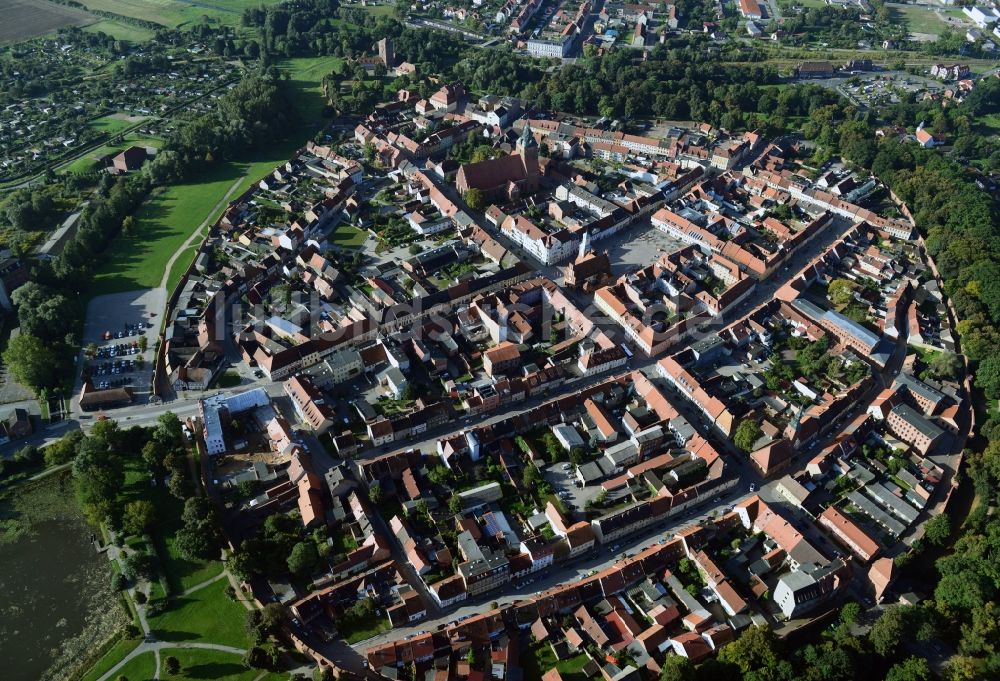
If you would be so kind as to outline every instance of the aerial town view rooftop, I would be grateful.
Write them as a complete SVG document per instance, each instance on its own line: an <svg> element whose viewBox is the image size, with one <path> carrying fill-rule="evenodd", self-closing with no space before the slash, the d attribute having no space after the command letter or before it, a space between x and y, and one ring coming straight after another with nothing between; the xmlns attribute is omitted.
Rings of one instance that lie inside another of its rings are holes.
<svg viewBox="0 0 1000 681"><path fill-rule="evenodd" d="M1000 476L1000 135L1000 78L991 31L1000 37L1000 8L987 5L765 1L622 4L607 1L249 2L0 0L14 23L0 30L0 304L4 326L0 386L0 656L11 662L5 678L134 681L161 679L404 681L966 680L1000 678L996 497Z"/></svg>

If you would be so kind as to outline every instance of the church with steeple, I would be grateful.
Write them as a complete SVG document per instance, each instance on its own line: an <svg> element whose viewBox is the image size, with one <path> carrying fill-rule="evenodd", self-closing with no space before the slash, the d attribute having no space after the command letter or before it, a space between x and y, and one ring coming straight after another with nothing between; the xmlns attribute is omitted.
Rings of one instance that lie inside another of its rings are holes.
<svg viewBox="0 0 1000 681"><path fill-rule="evenodd" d="M500 158L461 165L456 177L456 187L463 198L470 189L477 189L481 191L486 201L492 203L513 201L522 196L537 191L540 179L539 153L538 144L529 125L525 122L520 137L516 143L514 153Z"/></svg>

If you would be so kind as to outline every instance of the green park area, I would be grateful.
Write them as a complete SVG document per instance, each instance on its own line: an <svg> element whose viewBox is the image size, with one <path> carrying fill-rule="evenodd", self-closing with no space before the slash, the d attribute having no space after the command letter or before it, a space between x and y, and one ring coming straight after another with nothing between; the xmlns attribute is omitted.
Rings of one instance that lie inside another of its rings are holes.
<svg viewBox="0 0 1000 681"><path fill-rule="evenodd" d="M159 286L163 273L170 258L184 242L209 216L223 208L225 195L243 175L245 166L231 163L224 163L212 166L204 172L196 174L188 181L155 190L136 214L136 227L131 235L121 235L112 242L97 272L90 292L92 296Z"/></svg>
<svg viewBox="0 0 1000 681"><path fill-rule="evenodd" d="M270 673L263 673L259 670L246 668L237 655L221 650L168 648L161 651L161 662L171 656L176 658L180 665L180 672L174 678L195 681L276 681L288 679L288 674ZM161 678L166 677L165 673L161 670ZM147 677L129 677L129 679Z"/></svg>
<svg viewBox="0 0 1000 681"><path fill-rule="evenodd" d="M150 628L158 640L181 643L191 641L207 642L241 648L247 648L249 641L244 627L245 609L243 605L227 596L226 590L230 582L226 579L220 579L185 596L179 596L171 600L166 610L162 614L148 617Z"/></svg>
<svg viewBox="0 0 1000 681"><path fill-rule="evenodd" d="M141 641L139 638L131 638L125 637L117 642L81 677L81 681L95 681L100 678L123 659L136 648L137 648ZM149 677L127 677L130 678L151 678L151 674ZM133 659L133 662L138 659L141 655Z"/></svg>

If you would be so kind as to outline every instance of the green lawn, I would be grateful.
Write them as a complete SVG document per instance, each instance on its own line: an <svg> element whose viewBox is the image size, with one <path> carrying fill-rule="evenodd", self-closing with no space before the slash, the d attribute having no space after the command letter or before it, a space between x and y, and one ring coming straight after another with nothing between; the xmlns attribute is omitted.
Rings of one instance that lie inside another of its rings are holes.
<svg viewBox="0 0 1000 681"><path fill-rule="evenodd" d="M367 232L357 228L347 223L342 223L329 235L328 240L343 247L361 247L365 242L368 236Z"/></svg>
<svg viewBox="0 0 1000 681"><path fill-rule="evenodd" d="M95 681L98 679L139 645L142 639L132 639L124 638L116 643L113 647L92 666L82 678L81 681Z"/></svg>
<svg viewBox="0 0 1000 681"><path fill-rule="evenodd" d="M917 355L919 360L926 366L936 357L942 353L932 349L920 347L912 345L907 345L907 352L913 352Z"/></svg>
<svg viewBox="0 0 1000 681"><path fill-rule="evenodd" d="M87 126L99 132L105 133L112 135L125 129L135 125L140 121L130 121L123 117L119 117L114 115L108 115L88 122Z"/></svg>
<svg viewBox="0 0 1000 681"><path fill-rule="evenodd" d="M244 167L230 162L213 166L184 183L158 190L138 211L135 235L117 237L105 253L90 291L92 296L155 287L159 285L166 265L173 254L188 237L209 215L215 205L242 175Z"/></svg>
<svg viewBox="0 0 1000 681"><path fill-rule="evenodd" d="M130 681L146 681L154 678L157 670L154 653L150 652L146 652L136 656L116 672L115 677L123 676Z"/></svg>
<svg viewBox="0 0 1000 681"><path fill-rule="evenodd" d="M291 85L294 93L293 98L300 113L303 125L315 129L320 123L321 113L325 103L322 91L322 78L333 70L336 65L344 63L342 58L333 56L291 58L279 62L279 68L289 74Z"/></svg>
<svg viewBox="0 0 1000 681"><path fill-rule="evenodd" d="M187 596L174 599L168 610L155 617L149 618L149 625L159 640L173 642L202 641L244 648L249 644L244 627L246 611L242 603L230 599L225 593L229 584L228 580L220 580Z"/></svg>
<svg viewBox="0 0 1000 681"><path fill-rule="evenodd" d="M168 535L158 535L154 537L160 556L164 563L163 568L168 581L172 586L179 593L218 575L224 570L221 561L192 561L184 558L176 548L173 534Z"/></svg>
<svg viewBox="0 0 1000 681"><path fill-rule="evenodd" d="M230 388L235 387L241 384L242 378L237 370L228 370L219 376L215 383L215 387L220 388Z"/></svg>
<svg viewBox="0 0 1000 681"><path fill-rule="evenodd" d="M390 630L391 626L386 617L373 617L367 620L359 623L348 632L342 631L342 633L346 633L345 640L349 645L363 641Z"/></svg>
<svg viewBox="0 0 1000 681"><path fill-rule="evenodd" d="M165 660L167 656L175 656L181 664L181 673L173 678L180 679L222 681L253 681L262 671L246 668L239 656L221 651L198 649L163 649L161 653L161 660ZM262 677L262 681L277 681L287 679L288 674L268 673Z"/></svg>
<svg viewBox="0 0 1000 681"><path fill-rule="evenodd" d="M152 39L155 34L151 31L142 27L125 24L118 21L110 20L102 20L84 27L83 31L90 33L95 33L102 32L118 40L124 40L138 43L145 42Z"/></svg>

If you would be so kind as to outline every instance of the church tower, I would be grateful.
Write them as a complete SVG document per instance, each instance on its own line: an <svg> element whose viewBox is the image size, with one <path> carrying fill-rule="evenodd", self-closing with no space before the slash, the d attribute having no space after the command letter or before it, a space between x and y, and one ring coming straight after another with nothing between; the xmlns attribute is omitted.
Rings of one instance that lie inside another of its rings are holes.
<svg viewBox="0 0 1000 681"><path fill-rule="evenodd" d="M530 126L526 121L522 129L522 133L516 144L516 152L520 157L524 166L526 178L537 178L539 174L538 153L538 146L531 130Z"/></svg>

